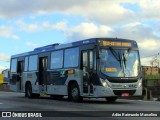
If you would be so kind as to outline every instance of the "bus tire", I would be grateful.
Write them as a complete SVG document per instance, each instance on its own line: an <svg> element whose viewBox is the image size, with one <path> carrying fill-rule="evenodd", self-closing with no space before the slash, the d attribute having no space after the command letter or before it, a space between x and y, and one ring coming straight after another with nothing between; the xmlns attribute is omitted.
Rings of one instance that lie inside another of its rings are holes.
<svg viewBox="0 0 160 120"><path fill-rule="evenodd" d="M106 97L107 102L112 103L116 101L118 97Z"/></svg>
<svg viewBox="0 0 160 120"><path fill-rule="evenodd" d="M26 95L25 96L29 98L33 98L32 87L30 83L27 83L25 93Z"/></svg>
<svg viewBox="0 0 160 120"><path fill-rule="evenodd" d="M80 91L77 83L73 83L71 86L69 94L70 100L76 102L80 102L84 99L80 96Z"/></svg>

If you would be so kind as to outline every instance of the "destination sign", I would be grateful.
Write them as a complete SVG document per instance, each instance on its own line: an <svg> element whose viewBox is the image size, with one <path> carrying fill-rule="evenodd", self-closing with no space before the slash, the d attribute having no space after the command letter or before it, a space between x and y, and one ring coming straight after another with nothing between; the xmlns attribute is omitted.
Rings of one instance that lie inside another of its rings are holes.
<svg viewBox="0 0 160 120"><path fill-rule="evenodd" d="M117 41L119 42L115 41L117 42L113 41L102 41L102 44L100 45L105 46L111 46L124 47L132 47L132 44L129 42L121 42Z"/></svg>

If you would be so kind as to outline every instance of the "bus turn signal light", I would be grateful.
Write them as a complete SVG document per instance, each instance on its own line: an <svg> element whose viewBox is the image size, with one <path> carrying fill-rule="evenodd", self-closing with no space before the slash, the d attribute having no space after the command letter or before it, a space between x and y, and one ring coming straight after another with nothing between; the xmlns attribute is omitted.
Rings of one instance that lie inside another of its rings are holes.
<svg viewBox="0 0 160 120"><path fill-rule="evenodd" d="M74 74L74 71L72 70L68 70L68 74Z"/></svg>

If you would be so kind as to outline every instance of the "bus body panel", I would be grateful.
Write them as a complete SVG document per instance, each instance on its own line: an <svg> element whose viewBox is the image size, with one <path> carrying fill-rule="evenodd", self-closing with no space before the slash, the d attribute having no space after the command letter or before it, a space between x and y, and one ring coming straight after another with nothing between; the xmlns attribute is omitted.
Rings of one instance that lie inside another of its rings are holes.
<svg viewBox="0 0 160 120"><path fill-rule="evenodd" d="M67 89L67 85L47 85L47 94L52 95L68 95Z"/></svg>

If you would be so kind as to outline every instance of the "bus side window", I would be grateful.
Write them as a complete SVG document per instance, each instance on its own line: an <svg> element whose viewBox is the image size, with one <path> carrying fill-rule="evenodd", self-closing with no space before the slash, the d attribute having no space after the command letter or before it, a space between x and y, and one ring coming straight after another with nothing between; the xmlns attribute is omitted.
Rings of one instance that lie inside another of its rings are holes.
<svg viewBox="0 0 160 120"><path fill-rule="evenodd" d="M33 55L29 57L29 66L28 70L30 71L34 71L37 70L38 56L39 55Z"/></svg>
<svg viewBox="0 0 160 120"><path fill-rule="evenodd" d="M17 59L12 59L11 62L11 72L17 72Z"/></svg>
<svg viewBox="0 0 160 120"><path fill-rule="evenodd" d="M24 71L28 71L28 57L25 57L25 60Z"/></svg>

